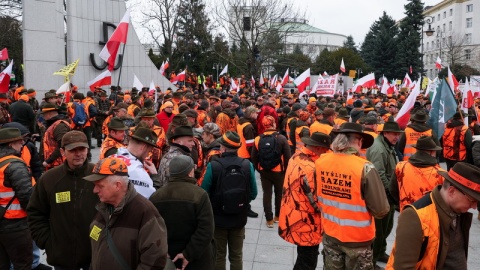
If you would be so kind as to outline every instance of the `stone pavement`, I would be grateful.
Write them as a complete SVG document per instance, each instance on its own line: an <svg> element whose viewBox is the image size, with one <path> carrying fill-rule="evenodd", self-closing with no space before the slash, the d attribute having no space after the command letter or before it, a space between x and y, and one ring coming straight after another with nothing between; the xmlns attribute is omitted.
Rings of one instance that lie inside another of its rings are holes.
<svg viewBox="0 0 480 270"><path fill-rule="evenodd" d="M249 218L246 227L246 234L244 243L243 256L243 270L264 270L268 269L283 270L292 270L296 259L296 246L285 241L278 236L278 226L276 223L273 229L266 227L266 220L263 214L263 194L259 174L257 173L257 180L258 196L252 203L252 210L260 214L258 218ZM470 269L476 269L480 263L480 256L478 256L480 249L480 221L477 219L478 211L473 209L469 210L474 214L472 225L470 232L468 267ZM387 240L388 245L387 252L391 251L395 235L396 222L398 217L398 212L395 212L394 227L392 233ZM93 162L98 161L99 152L99 148L92 149ZM320 253L317 269L323 269L323 260ZM41 261L46 264L46 257L43 253ZM320 244L320 252L324 248ZM229 268L227 259L227 270ZM379 263L383 267L385 264Z"/></svg>

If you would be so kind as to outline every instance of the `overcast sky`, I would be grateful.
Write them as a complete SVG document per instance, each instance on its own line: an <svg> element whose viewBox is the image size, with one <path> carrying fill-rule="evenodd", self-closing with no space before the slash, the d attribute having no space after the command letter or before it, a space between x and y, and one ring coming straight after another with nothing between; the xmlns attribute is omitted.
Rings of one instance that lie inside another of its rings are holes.
<svg viewBox="0 0 480 270"><path fill-rule="evenodd" d="M385 10L393 19L398 20L404 17L404 6L408 0L327 0L291 0L295 2L294 6L306 10L306 19L309 20L309 24L316 27L329 32L347 35L352 35L357 45L362 42L372 23L380 17ZM143 31L138 23L134 23L136 29L139 36L142 41L146 40L148 35ZM439 3L443 0L424 0L425 6L430 5L434 5ZM136 13L133 9L132 16L135 22ZM133 2L142 0L130 0L129 5ZM208 3L212 0L206 0Z"/></svg>

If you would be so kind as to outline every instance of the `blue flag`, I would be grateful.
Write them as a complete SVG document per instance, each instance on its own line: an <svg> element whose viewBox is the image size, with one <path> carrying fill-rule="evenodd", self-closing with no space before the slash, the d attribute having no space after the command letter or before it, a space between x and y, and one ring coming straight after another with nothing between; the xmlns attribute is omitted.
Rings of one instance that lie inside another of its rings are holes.
<svg viewBox="0 0 480 270"><path fill-rule="evenodd" d="M440 140L444 132L445 128L445 123L454 115L457 110L457 104L455 100L454 96L447 81L443 79L437 88L432 100L430 113L429 114L430 118L428 124L437 135Z"/></svg>

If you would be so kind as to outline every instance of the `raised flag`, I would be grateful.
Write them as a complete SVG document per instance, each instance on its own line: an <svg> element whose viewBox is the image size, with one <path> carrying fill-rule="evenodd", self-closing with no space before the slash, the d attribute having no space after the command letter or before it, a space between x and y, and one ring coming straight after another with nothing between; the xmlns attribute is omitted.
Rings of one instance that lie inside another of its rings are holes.
<svg viewBox="0 0 480 270"><path fill-rule="evenodd" d="M455 94L455 89L456 91L459 84L458 81L455 77L451 71L449 65L448 68L448 83L453 94L454 92Z"/></svg>
<svg viewBox="0 0 480 270"><path fill-rule="evenodd" d="M65 92L70 92L70 81L68 81L66 82L57 89L56 94L67 93Z"/></svg>
<svg viewBox="0 0 480 270"><path fill-rule="evenodd" d="M78 59L73 62L59 70L53 73L53 75L60 75L65 77L65 81L70 81L69 76L73 76L79 63L79 59Z"/></svg>
<svg viewBox="0 0 480 270"><path fill-rule="evenodd" d="M322 75L324 77L328 77L329 75L325 70Z"/></svg>
<svg viewBox="0 0 480 270"><path fill-rule="evenodd" d="M156 91L155 85L153 81L153 79L150 84L148 94L150 95L154 95Z"/></svg>
<svg viewBox="0 0 480 270"><path fill-rule="evenodd" d="M283 78L282 77L281 86L287 85L286 84L288 83L289 75L289 68L287 68L287 69Z"/></svg>
<svg viewBox="0 0 480 270"><path fill-rule="evenodd" d="M410 112L414 105L417 97L420 93L420 83L416 81L415 85L414 89L413 89L408 97L400 110L395 118L395 120L399 125L402 129L405 129L410 119Z"/></svg>
<svg viewBox="0 0 480 270"><path fill-rule="evenodd" d="M389 85L388 81L384 75L382 78L383 83L382 84L381 90L380 92L385 95L389 94L388 91L389 88L390 90L390 83Z"/></svg>
<svg viewBox="0 0 480 270"><path fill-rule="evenodd" d="M165 68L164 70L165 61L162 61L162 63L159 69L159 73L162 75L164 75Z"/></svg>
<svg viewBox="0 0 480 270"><path fill-rule="evenodd" d="M143 89L143 85L134 73L133 87L134 87L140 91L141 91L142 87Z"/></svg>
<svg viewBox="0 0 480 270"><path fill-rule="evenodd" d="M5 60L9 59L8 52L7 48L3 48L5 49L0 50L0 60Z"/></svg>
<svg viewBox="0 0 480 270"><path fill-rule="evenodd" d="M87 82L87 86L93 91L96 87L101 87L107 85L111 85L111 74L110 70L107 69L107 70L103 72L94 79L90 81Z"/></svg>
<svg viewBox="0 0 480 270"><path fill-rule="evenodd" d="M283 89L281 83L277 83L276 90L278 93L283 92Z"/></svg>
<svg viewBox="0 0 480 270"><path fill-rule="evenodd" d="M179 81L184 81L186 77L186 69L184 70L180 73L175 76L175 77L170 80L173 84L175 84Z"/></svg>
<svg viewBox="0 0 480 270"><path fill-rule="evenodd" d="M469 83L468 78L466 78L462 93L462 97L461 108L464 113L464 115L468 115L468 109L472 107L474 104L473 92L472 91ZM468 117L465 117L464 120L465 125L468 126Z"/></svg>
<svg viewBox="0 0 480 270"><path fill-rule="evenodd" d="M306 70L301 74L294 80L294 84L297 86L299 94L300 93L302 93L308 85L309 87L310 85L310 68L309 68Z"/></svg>
<svg viewBox="0 0 480 270"><path fill-rule="evenodd" d="M412 82L411 78L409 76L407 72L403 81L402 87L407 88L409 88L411 86Z"/></svg>
<svg viewBox="0 0 480 270"><path fill-rule="evenodd" d="M436 68L439 70L442 68L441 60L439 56L438 55L435 63Z"/></svg>
<svg viewBox="0 0 480 270"><path fill-rule="evenodd" d="M445 128L445 124L456 112L457 108L457 104L452 91L446 80L442 80L437 88L432 101L431 105L431 109L429 113L430 118L428 122L429 125L438 137L441 138L444 132Z"/></svg>
<svg viewBox="0 0 480 270"><path fill-rule="evenodd" d="M251 81L251 87L254 88L255 88L255 80L252 74Z"/></svg>
<svg viewBox="0 0 480 270"><path fill-rule="evenodd" d="M0 93L6 93L9 91L10 79L12 75L13 59L6 68L0 73Z"/></svg>
<svg viewBox="0 0 480 270"><path fill-rule="evenodd" d="M224 74L228 73L228 63L222 70L219 75L220 76Z"/></svg>
<svg viewBox="0 0 480 270"><path fill-rule="evenodd" d="M276 75L270 80L269 85L269 87L272 88L276 86L275 82L277 81L277 75Z"/></svg>
<svg viewBox="0 0 480 270"><path fill-rule="evenodd" d="M102 50L99 55L102 59L108 63L108 70L112 71L114 69L115 61L118 51L119 47L121 43L126 44L127 37L128 33L128 28L130 20L130 12L128 8L122 19L107 42Z"/></svg>
<svg viewBox="0 0 480 270"><path fill-rule="evenodd" d="M263 75L263 71L261 71L259 82L259 86L263 86L265 83Z"/></svg>
<svg viewBox="0 0 480 270"><path fill-rule="evenodd" d="M342 56L342 58L340 66L340 70L342 73L346 73L344 72L346 71L344 61Z"/></svg>
<svg viewBox="0 0 480 270"><path fill-rule="evenodd" d="M412 74L413 72L412 66L410 65L409 69L409 73Z"/></svg>
<svg viewBox="0 0 480 270"><path fill-rule="evenodd" d="M352 88L352 92L361 92L363 86L364 87L372 87L376 85L375 81L375 77L374 73L371 73L358 79L356 83Z"/></svg>
<svg viewBox="0 0 480 270"><path fill-rule="evenodd" d="M236 84L234 79L232 77L231 80L230 91L235 90L239 89L238 88L238 85Z"/></svg>

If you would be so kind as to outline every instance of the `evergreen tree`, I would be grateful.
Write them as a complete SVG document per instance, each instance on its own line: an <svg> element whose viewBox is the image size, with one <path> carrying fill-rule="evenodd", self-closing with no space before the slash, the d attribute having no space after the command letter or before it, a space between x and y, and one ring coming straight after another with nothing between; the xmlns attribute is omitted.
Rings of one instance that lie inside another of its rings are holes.
<svg viewBox="0 0 480 270"><path fill-rule="evenodd" d="M340 73L340 64L343 57L345 65L347 75L350 70L362 69L362 73L367 74L371 70L358 53L348 48L343 47L339 49L331 52L327 50L323 50L321 54L317 57L312 70L311 74L319 74L325 71L330 74Z"/></svg>
<svg viewBox="0 0 480 270"><path fill-rule="evenodd" d="M418 72L423 72L422 68L421 53L419 49L421 45L421 33L424 17L423 18L424 3L420 0L408 0L408 2L405 6L405 16L400 23L400 31L397 40L398 52L396 55L395 62L397 78L403 78L411 66L413 70L413 74L409 75L412 79L418 79Z"/></svg>
<svg viewBox="0 0 480 270"><path fill-rule="evenodd" d="M352 36L350 34L348 37L347 35L347 40L343 42L343 47L351 50L356 53L358 53L357 45L356 45Z"/></svg>

